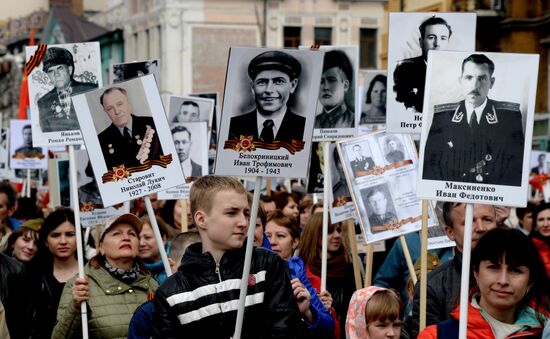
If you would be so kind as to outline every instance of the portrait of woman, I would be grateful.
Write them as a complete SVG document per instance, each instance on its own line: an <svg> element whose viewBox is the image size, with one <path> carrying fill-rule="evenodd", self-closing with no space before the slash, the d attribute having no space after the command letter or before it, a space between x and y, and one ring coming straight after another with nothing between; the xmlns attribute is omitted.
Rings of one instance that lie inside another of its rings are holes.
<svg viewBox="0 0 550 339"><path fill-rule="evenodd" d="M363 106L363 110L361 115L360 124L379 123L385 123L386 115L386 95L387 77L382 74L377 74L370 82L365 97L365 102Z"/></svg>

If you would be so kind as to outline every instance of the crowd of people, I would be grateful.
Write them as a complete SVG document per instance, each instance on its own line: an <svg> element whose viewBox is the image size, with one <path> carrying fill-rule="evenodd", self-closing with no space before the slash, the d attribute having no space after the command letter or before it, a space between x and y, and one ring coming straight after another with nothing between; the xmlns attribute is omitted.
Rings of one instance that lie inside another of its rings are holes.
<svg viewBox="0 0 550 339"><path fill-rule="evenodd" d="M136 199L130 213L115 215L93 229L89 238L82 236L86 259L83 277L78 277L77 232L74 212L67 208L39 209L40 201L18 203L17 194L8 181L0 184L0 218L2 235L0 261L0 338L82 338L83 302L90 338L230 338L234 334L252 200L252 196L237 179L210 175L201 177L193 183L187 208L179 201L153 200L156 216L148 216ZM242 338L458 338L460 306L459 301L466 208L463 203L438 203L445 234L456 243L455 247L430 251L427 290L426 329L419 326L420 283L412 283L401 242L387 241L386 251L376 253L372 286L357 289L348 234L354 223L329 221L327 247L326 290L321 289L323 203L299 191L287 192L283 188L261 198L254 233L254 247L248 280ZM550 338L550 204L535 200L521 210L487 205L474 205L467 338ZM416 232L405 237L417 270L421 239ZM156 218L170 268L168 273L163 263L150 218ZM187 224L187 232L181 232L182 224Z"/></svg>

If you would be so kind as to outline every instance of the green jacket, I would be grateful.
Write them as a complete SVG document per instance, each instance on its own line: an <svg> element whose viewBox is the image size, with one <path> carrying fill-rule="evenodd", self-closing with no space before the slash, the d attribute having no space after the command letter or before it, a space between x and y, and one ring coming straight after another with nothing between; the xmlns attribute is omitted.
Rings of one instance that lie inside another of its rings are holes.
<svg viewBox="0 0 550 339"><path fill-rule="evenodd" d="M134 282L128 285L110 275L104 268L97 269L87 264L85 268L85 273L88 278L89 285L88 316L88 326L89 338L126 338L130 321L136 308L146 301L148 292L154 293L158 285L152 276L139 275ZM51 339L62 338L82 338L81 311L74 307L72 299L72 290L76 277L73 277L66 283L61 297L57 314L57 321Z"/></svg>

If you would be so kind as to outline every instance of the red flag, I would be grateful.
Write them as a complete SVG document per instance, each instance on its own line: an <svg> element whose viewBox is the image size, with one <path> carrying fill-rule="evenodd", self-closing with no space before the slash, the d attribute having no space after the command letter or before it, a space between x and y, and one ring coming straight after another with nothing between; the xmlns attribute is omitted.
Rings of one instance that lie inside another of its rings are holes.
<svg viewBox="0 0 550 339"><path fill-rule="evenodd" d="M29 98L28 87L27 75L23 73L22 81L20 89L20 93L18 113L17 118L20 119L27 119L27 110L30 104ZM29 45L31 46L35 44L34 33L34 29L31 27Z"/></svg>

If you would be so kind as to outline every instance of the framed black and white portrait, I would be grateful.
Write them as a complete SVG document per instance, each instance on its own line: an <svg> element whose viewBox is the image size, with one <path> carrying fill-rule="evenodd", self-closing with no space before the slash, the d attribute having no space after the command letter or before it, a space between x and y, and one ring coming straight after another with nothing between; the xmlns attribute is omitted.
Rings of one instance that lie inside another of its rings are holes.
<svg viewBox="0 0 550 339"><path fill-rule="evenodd" d="M204 122L208 124L213 114L215 107L215 101L211 99L202 98L186 96L171 96L170 98L168 119L170 124L178 123L199 122Z"/></svg>
<svg viewBox="0 0 550 339"><path fill-rule="evenodd" d="M153 74L158 85L160 88L160 60L155 59L155 60L140 61L128 63L111 64L109 68L109 76L111 84L116 84L128 80L150 74Z"/></svg>
<svg viewBox="0 0 550 339"><path fill-rule="evenodd" d="M427 199L473 203L486 203L509 206L525 206L526 200L534 113L539 55L527 54L431 51L429 56L425 102L426 108L424 113L420 152L421 162L419 172L418 196Z"/></svg>
<svg viewBox="0 0 550 339"><path fill-rule="evenodd" d="M230 49L223 106L215 173L222 175L288 177L306 177L318 94L324 52L317 50L279 50L256 48L235 47Z"/></svg>
<svg viewBox="0 0 550 339"><path fill-rule="evenodd" d="M358 96L358 69L359 51L357 46L320 46L320 50L326 51L323 63L314 128L313 141L332 141L355 136L356 132L355 128L358 124L360 107L357 107L356 100Z"/></svg>
<svg viewBox="0 0 550 339"><path fill-rule="evenodd" d="M108 206L153 193L181 184L185 181L177 158L167 119L153 74L130 80L73 97L73 102L80 121L90 128L83 129L83 135L104 205Z"/></svg>
<svg viewBox="0 0 550 339"><path fill-rule="evenodd" d="M33 130L33 142L35 146L50 146L75 145L83 143L78 120L71 100L72 96L92 90L102 86L101 57L98 42L74 43L73 44L29 46L25 47L27 65L32 66L28 79L31 118Z"/></svg>
<svg viewBox="0 0 550 339"><path fill-rule="evenodd" d="M395 133L420 133L421 129L428 51L435 50L475 51L476 13L437 13L390 13L389 18L388 45L388 64L387 109L389 113L386 118L388 132Z"/></svg>
<svg viewBox="0 0 550 339"><path fill-rule="evenodd" d="M31 120L19 120L14 119L10 121L9 165L13 169L43 169L47 168L47 148L43 147L35 146L33 142L33 130L31 126Z"/></svg>
<svg viewBox="0 0 550 339"><path fill-rule="evenodd" d="M364 80L363 92L361 106L361 113L359 123L361 125L384 124L386 123L387 80L386 71L380 70L368 70L363 72Z"/></svg>
<svg viewBox="0 0 550 339"><path fill-rule="evenodd" d="M208 157L209 173L212 174L214 173L216 154L217 147L218 141L218 135L221 113L221 109L219 105L219 92L206 92L204 93L192 93L188 96L214 100L214 108L209 124L209 146Z"/></svg>

